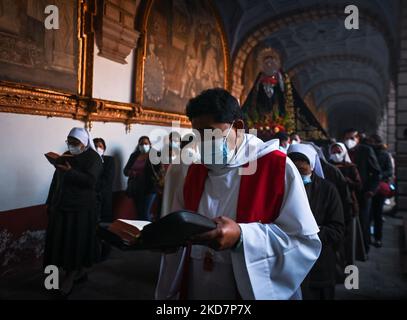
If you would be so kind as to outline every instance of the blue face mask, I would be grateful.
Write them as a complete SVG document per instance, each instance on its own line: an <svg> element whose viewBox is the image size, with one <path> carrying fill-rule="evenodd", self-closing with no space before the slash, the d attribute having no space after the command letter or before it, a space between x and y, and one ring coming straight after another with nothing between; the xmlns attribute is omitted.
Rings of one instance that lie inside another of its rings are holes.
<svg viewBox="0 0 407 320"><path fill-rule="evenodd" d="M221 164L225 165L229 163L233 157L235 150L230 150L227 141L229 135L233 127L234 121L226 134L226 136L213 143L212 141L204 141L202 146L199 148L206 150L212 150L212 152L204 156L205 159L202 159L203 163L208 166L213 165L217 165ZM205 153L200 150L201 155Z"/></svg>
<svg viewBox="0 0 407 320"><path fill-rule="evenodd" d="M311 175L302 175L302 179L305 186L306 185L312 183Z"/></svg>

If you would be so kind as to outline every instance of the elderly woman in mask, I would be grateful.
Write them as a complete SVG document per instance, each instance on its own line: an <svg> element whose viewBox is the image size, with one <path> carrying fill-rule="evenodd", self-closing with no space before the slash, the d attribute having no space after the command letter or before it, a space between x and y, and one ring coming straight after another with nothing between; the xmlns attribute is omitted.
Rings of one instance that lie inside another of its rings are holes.
<svg viewBox="0 0 407 320"><path fill-rule="evenodd" d="M356 192L360 192L362 188L362 183L360 175L357 166L353 164L349 156L346 146L342 143L333 143L329 149L330 157L329 161L339 169L345 178L352 194L353 205L352 212L353 216L357 215L359 210L356 196Z"/></svg>
<svg viewBox="0 0 407 320"><path fill-rule="evenodd" d="M357 166L353 164L350 158L346 147L343 143L337 142L329 146L329 159L330 163L337 167L341 172L345 178L350 192L351 194L352 204L349 208L349 215L351 219L346 226L345 241L345 249L346 265L354 264L356 252L355 243L352 239L356 236L353 231L353 225L360 222L355 220L359 213L359 209L358 200L356 194L362 190L362 181Z"/></svg>
<svg viewBox="0 0 407 320"><path fill-rule="evenodd" d="M292 160L299 171L302 177L312 212L320 229L318 234L322 244L322 250L320 256L301 286L304 300L330 300L334 299L335 286L336 282L336 251L343 241L344 229L344 217L341 199L337 190L333 184L324 179L321 163L317 153L312 146L303 144L291 145L288 151L288 157Z"/></svg>
<svg viewBox="0 0 407 320"><path fill-rule="evenodd" d="M87 130L80 128L73 128L68 135L67 142L68 151L64 154L66 160L56 165L56 169L51 184L47 201L47 207L49 219L46 236L44 259L44 266L55 265L66 273L60 289L62 295L67 296L71 291L75 282L85 280L87 276L86 269L92 266L95 261L96 249L96 234L97 214L96 210L97 200L96 185L103 168L102 159L96 151L92 140Z"/></svg>
<svg viewBox="0 0 407 320"><path fill-rule="evenodd" d="M181 149L179 153L179 158L174 159L173 163L169 166L166 172L164 184L163 195L163 199L161 209L161 217L171 213L170 208L172 207L175 196L175 192L180 179L185 179L188 172L189 167L192 163L196 163L200 161L200 157L199 153L197 149L196 137L194 133L186 134L182 139L181 144Z"/></svg>

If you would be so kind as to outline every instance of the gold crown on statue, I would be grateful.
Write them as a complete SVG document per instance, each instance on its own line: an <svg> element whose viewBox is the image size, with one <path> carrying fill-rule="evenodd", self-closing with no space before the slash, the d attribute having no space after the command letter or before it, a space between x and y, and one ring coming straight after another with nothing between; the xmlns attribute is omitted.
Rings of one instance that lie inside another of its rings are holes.
<svg viewBox="0 0 407 320"><path fill-rule="evenodd" d="M281 68L282 62L280 53L276 50L270 47L266 47L259 52L257 60L262 65L265 61L266 59L271 58L274 60L277 65Z"/></svg>

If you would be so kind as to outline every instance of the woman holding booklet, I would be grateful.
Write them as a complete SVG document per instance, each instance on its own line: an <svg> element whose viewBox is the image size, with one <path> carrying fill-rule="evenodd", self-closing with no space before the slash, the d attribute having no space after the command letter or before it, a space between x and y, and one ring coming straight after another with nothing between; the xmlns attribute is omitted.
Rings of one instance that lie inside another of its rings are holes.
<svg viewBox="0 0 407 320"><path fill-rule="evenodd" d="M92 266L95 261L96 251L96 226L97 222L96 201L96 185L103 168L102 159L95 150L95 146L88 132L82 128L74 128L69 132L67 142L68 151L63 155L70 155L63 158L67 161L60 161L55 164L56 169L51 184L47 201L48 220L44 258L44 268L52 264L66 273L60 288L60 293L66 297L72 290L74 283L87 278L86 269Z"/></svg>

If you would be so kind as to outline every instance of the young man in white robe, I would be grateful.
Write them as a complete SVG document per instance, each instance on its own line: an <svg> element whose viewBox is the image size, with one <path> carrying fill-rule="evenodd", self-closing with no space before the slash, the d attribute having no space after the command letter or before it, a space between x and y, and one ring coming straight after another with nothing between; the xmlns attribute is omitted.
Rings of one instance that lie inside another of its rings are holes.
<svg viewBox="0 0 407 320"><path fill-rule="evenodd" d="M217 223L217 229L191 239L191 245L163 255L156 292L156 299L188 299L192 300L211 299L278 300L301 299L301 284L320 254L321 243L317 234L319 230L309 206L301 176L295 166L279 149L279 141L275 140L265 143L253 135L245 134L241 111L238 101L223 89L210 89L191 100L187 106L187 114L197 135L202 139L200 143L201 164L190 164L186 178L179 177L173 195L171 209L163 214L179 210L190 210L211 218ZM222 132L218 139L206 138L207 131Z"/></svg>

